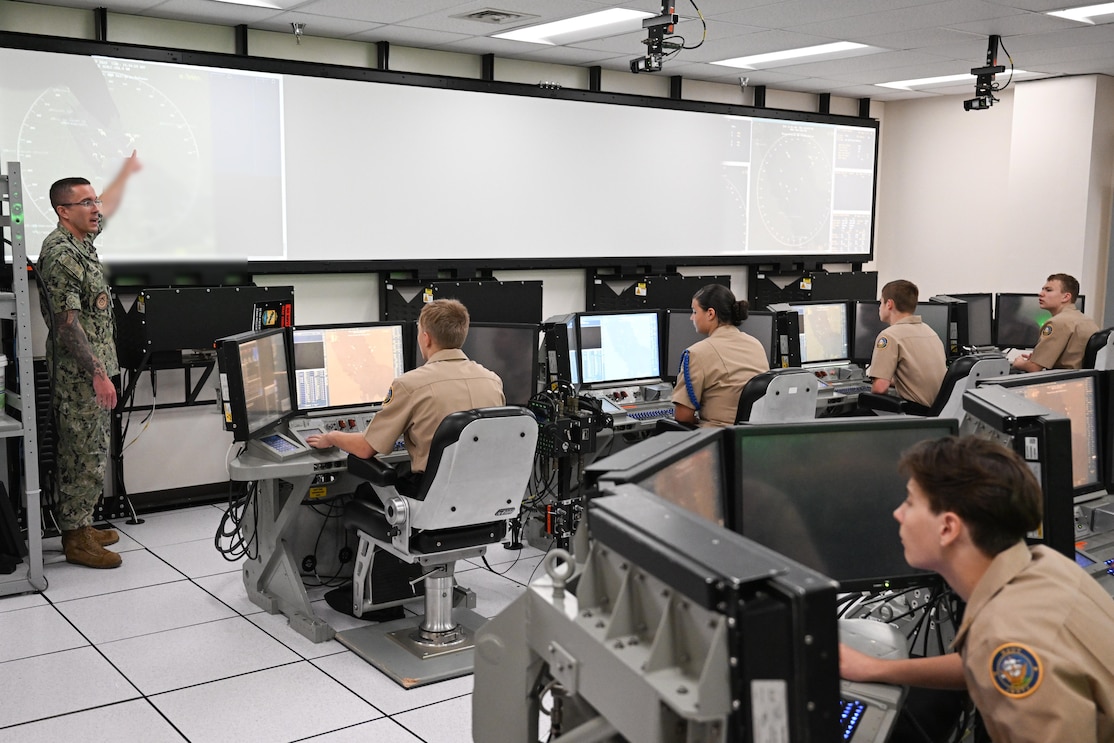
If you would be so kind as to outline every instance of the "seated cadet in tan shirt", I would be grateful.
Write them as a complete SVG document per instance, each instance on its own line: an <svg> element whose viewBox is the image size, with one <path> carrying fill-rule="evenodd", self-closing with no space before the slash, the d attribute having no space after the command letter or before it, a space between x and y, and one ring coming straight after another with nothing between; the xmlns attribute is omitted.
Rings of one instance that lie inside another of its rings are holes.
<svg viewBox="0 0 1114 743"><path fill-rule="evenodd" d="M916 285L906 280L894 280L882 287L879 311L879 318L890 326L877 336L871 361L866 373L872 380L872 393L884 394L893 386L900 397L927 407L931 406L939 391L946 372L946 354L941 339L933 330L922 322L919 316L914 315L920 291Z"/></svg>
<svg viewBox="0 0 1114 743"><path fill-rule="evenodd" d="M1022 354L1013 361L1013 367L1021 371L1034 372L1049 369L1081 369L1088 339L1100 329L1093 321L1082 314L1075 306L1075 301L1079 294L1079 282L1072 276L1065 274L1054 274L1049 276L1038 295L1040 307L1051 312L1052 318L1042 326L1038 342L1031 354Z"/></svg>
<svg viewBox="0 0 1114 743"><path fill-rule="evenodd" d="M434 434L443 419L451 413L476 408L499 406L505 404L502 382L495 373L468 359L460 349L467 335L469 320L467 309L458 300L434 300L423 307L418 322L418 345L425 364L395 379L380 410L363 433L331 431L319 436L307 436L307 443L314 448L322 449L334 446L367 460L381 452L390 454L398 437L402 436L411 460L412 475L407 479L413 484L426 467Z"/></svg>
<svg viewBox="0 0 1114 743"><path fill-rule="evenodd" d="M968 690L994 743L1114 743L1114 641L1109 630L1114 623L1114 601L1098 582L1068 558L1046 546L1027 547L1024 537L1041 526L1042 489L1029 467L1018 454L997 443L967 435L921 442L904 454L898 468L909 477L906 500L894 511L906 560L912 566L937 572L967 605L953 645L955 654L897 660L876 658L840 645L840 673L848 680Z"/></svg>
<svg viewBox="0 0 1114 743"><path fill-rule="evenodd" d="M749 315L746 301L737 301L729 288L719 284L709 284L700 289L692 298L692 320L697 331L708 336L687 349L683 355L672 397L675 420L684 423L698 423L704 426L722 426L734 424L742 389L751 378L769 369L767 354L760 341L736 328Z"/></svg>

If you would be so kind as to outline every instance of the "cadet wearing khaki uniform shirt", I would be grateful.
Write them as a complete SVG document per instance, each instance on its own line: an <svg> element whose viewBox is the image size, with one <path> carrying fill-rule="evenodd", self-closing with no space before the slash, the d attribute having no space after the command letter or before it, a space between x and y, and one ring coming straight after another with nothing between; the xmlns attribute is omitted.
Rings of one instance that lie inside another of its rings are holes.
<svg viewBox="0 0 1114 743"><path fill-rule="evenodd" d="M972 592L954 647L960 652L969 691L995 743L1033 742L1109 743L1114 740L1114 639L1110 636L1114 621L1114 601L1096 581L1060 554L1044 546L1029 548L1022 542L998 554Z"/></svg>
<svg viewBox="0 0 1114 743"><path fill-rule="evenodd" d="M910 315L896 321L878 335L866 375L872 378L891 380L899 396L930 408L938 393L946 372L946 355L940 337L916 315Z"/></svg>
<svg viewBox="0 0 1114 743"><path fill-rule="evenodd" d="M683 367L679 373L672 397L674 403L697 410L702 426L722 426L734 424L743 387L754 376L769 369L767 354L760 341L727 323L714 328L708 336L687 349L688 359L688 378L691 383L695 400L689 395Z"/></svg>
<svg viewBox="0 0 1114 743"><path fill-rule="evenodd" d="M452 413L475 408L500 406L505 404L502 382L495 373L472 361L458 348L438 350L423 365L395 379L381 410L374 416L363 437L378 452L391 452L400 434L410 455L412 473L424 472L435 432L443 419Z"/></svg>
<svg viewBox="0 0 1114 743"><path fill-rule="evenodd" d="M1099 330L1095 322L1081 313L1073 304L1068 304L1042 326L1038 342L1028 360L1046 369L1081 369L1087 342L1093 334Z"/></svg>

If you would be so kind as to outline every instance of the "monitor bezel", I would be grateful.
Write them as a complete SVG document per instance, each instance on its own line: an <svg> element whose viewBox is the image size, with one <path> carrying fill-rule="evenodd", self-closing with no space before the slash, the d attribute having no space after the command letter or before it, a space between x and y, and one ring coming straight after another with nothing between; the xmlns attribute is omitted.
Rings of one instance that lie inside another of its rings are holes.
<svg viewBox="0 0 1114 743"><path fill-rule="evenodd" d="M1036 303L1039 310L1039 296L1033 293L1017 293L1003 292L995 294L994 303L993 328L994 344L1000 348L1012 348L1017 349L1034 348L1039 339L1043 323L1038 324L1034 332L1035 340L1030 344L1026 338L1026 344L1004 343L1001 337L1002 309L1002 298L1030 300Z"/></svg>
<svg viewBox="0 0 1114 743"><path fill-rule="evenodd" d="M961 333L958 342L964 346L981 347L994 346L996 329L994 313L996 308L995 296L992 292L978 293L949 293L943 295L963 302L966 306L966 327L961 329ZM970 334L972 302L973 299L985 299L987 303L990 336L987 343L975 343L971 341Z"/></svg>
<svg viewBox="0 0 1114 743"><path fill-rule="evenodd" d="M1104 377L1099 371L1090 369L1048 370L1040 372L1012 375L985 380L979 384L992 384L1011 389L1082 378L1090 379L1095 402L1095 419L1092 433L1095 437L1098 470L1096 480L1091 483L1079 486L1074 485L1074 468L1072 472L1072 484L1073 500L1078 503L1088 501L1105 493L1111 484L1109 470L1113 462L1106 448L1109 444L1104 431L1104 420L1110 420L1110 409L1111 401L1108 387L1109 383L1104 384Z"/></svg>
<svg viewBox="0 0 1114 743"><path fill-rule="evenodd" d="M859 349L857 332L860 314L864 308L869 308L880 325L879 333L890 326L878 319L878 313L881 304L880 300L858 300L853 303L851 320L849 324L849 331L851 335L851 345L849 349L849 354L853 362L863 364L869 364L873 356L873 352L877 338L877 333L869 342L869 347L865 349Z"/></svg>
<svg viewBox="0 0 1114 743"><path fill-rule="evenodd" d="M293 418L299 415L296 392L291 372L293 363L291 327L278 327L240 333L217 340L219 370L225 397L224 404L228 413L234 441L245 442L272 433ZM292 408L278 417L255 428L249 426L240 349L243 344L262 340L274 335L283 335L283 353L286 364L287 390Z"/></svg>
<svg viewBox="0 0 1114 743"><path fill-rule="evenodd" d="M323 414L372 409L381 406L382 401L374 402L366 402L318 407L300 408L297 395L296 369L293 365L294 357L294 333L299 331L338 330L377 327L401 327L403 350L402 366L404 372L413 369L412 360L417 347L415 330L416 324L412 322L400 321L370 321L364 322L298 325L291 327L290 349L292 380L295 407L300 415L317 417Z"/></svg>
<svg viewBox="0 0 1114 743"><path fill-rule="evenodd" d="M851 361L852 345L851 330L852 308L853 300L805 300L788 302L789 311L797 312L796 307L809 306L840 305L844 306L844 342L846 349L846 353L843 357L811 360L806 360L804 350L799 339L803 336L807 338L807 332L804 326L803 315L798 312L800 319L798 341L798 349L801 365L805 367L810 367L827 364L847 363Z"/></svg>
<svg viewBox="0 0 1114 743"><path fill-rule="evenodd" d="M533 337L531 349L533 354L530 398L520 402L507 399L507 404L525 406L533 396L539 392L539 375L538 354L541 342L542 330L542 324L514 322L471 322L469 326L469 336L473 328L484 328L532 331ZM479 361L469 356L470 360L483 364ZM504 394L506 391L506 386L504 381Z"/></svg>
<svg viewBox="0 0 1114 743"><path fill-rule="evenodd" d="M939 428L939 435L925 438L939 438L958 435L959 423L957 419L925 417L896 417L890 417L825 420L755 426L738 426L728 430L733 431L729 445L735 448L731 458L733 465L731 474L735 479L731 484L733 502L729 504L730 529L747 537L742 522L743 505L742 478L746 463L741 461L739 437L753 437L775 435L791 435L797 433L819 431L836 435L850 431L875 430L898 430L924 428ZM906 565L902 572L889 576L865 576L843 579L827 575L839 583L841 592L868 591L872 592L923 585L938 579L936 573ZM894 493L894 509L901 503L901 493ZM893 527L896 533L900 525L895 521ZM895 471L898 463L894 461Z"/></svg>
<svg viewBox="0 0 1114 743"><path fill-rule="evenodd" d="M638 382L653 382L662 380L661 344L663 335L662 323L663 317L662 309L635 309L633 310L607 310L578 312L575 316L576 356L576 375L579 382L579 388L587 390L604 389L613 387L631 385ZM583 360L584 348L582 333L584 318L608 316L623 316L626 315L654 315L657 323L657 350L656 359L658 368L656 376L648 376L630 377L618 379L608 379L589 382L585 380Z"/></svg>

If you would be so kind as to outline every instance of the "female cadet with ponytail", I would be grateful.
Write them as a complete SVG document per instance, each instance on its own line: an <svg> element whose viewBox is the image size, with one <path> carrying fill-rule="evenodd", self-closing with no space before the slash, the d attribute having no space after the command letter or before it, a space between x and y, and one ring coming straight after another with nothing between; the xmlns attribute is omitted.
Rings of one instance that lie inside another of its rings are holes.
<svg viewBox="0 0 1114 743"><path fill-rule="evenodd" d="M700 289L694 296L691 303L693 324L698 332L708 336L690 347L683 353L672 398L675 407L674 416L678 422L721 426L734 424L741 392L746 383L754 376L769 369L766 351L758 340L738 329L737 325L748 317L747 301L737 301L731 290L721 284L709 284Z"/></svg>

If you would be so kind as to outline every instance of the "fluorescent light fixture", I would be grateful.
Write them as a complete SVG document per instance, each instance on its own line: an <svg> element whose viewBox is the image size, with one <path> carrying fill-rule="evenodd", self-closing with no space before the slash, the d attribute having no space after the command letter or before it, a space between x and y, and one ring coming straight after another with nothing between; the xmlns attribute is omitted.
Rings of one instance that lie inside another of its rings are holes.
<svg viewBox="0 0 1114 743"><path fill-rule="evenodd" d="M549 23L538 24L491 35L496 38L550 45L562 45L642 30L642 19L653 17L654 13L618 8L614 8Z"/></svg>
<svg viewBox="0 0 1114 743"><path fill-rule="evenodd" d="M825 56L851 56L844 53L861 50L870 49L867 45L845 41L814 46L735 58L712 62L714 64L745 69L755 69L763 67L776 67L781 63L804 58L811 58Z"/></svg>
<svg viewBox="0 0 1114 743"><path fill-rule="evenodd" d="M276 4L273 2L268 2L265 0L215 0L215 1L224 3L279 10L284 9L282 5Z"/></svg>
<svg viewBox="0 0 1114 743"><path fill-rule="evenodd" d="M977 80L976 76L968 73L881 83L876 83L875 86L904 90L911 90L921 87L930 87L944 85L951 83L971 83ZM1023 70L1014 69L1012 73L1013 78L1033 74ZM1008 71L997 74L996 79L1009 78L1011 73Z"/></svg>
<svg viewBox="0 0 1114 743"><path fill-rule="evenodd" d="M1114 15L1114 3L1099 4L1049 12L1046 14L1079 22L1091 24L1095 24L1094 18L1109 15Z"/></svg>

